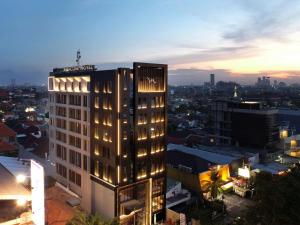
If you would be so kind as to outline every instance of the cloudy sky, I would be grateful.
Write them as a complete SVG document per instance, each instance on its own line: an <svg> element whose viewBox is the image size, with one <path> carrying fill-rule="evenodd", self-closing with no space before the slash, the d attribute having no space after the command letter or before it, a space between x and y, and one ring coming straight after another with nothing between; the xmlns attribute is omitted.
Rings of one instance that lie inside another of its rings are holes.
<svg viewBox="0 0 300 225"><path fill-rule="evenodd" d="M99 69L119 66L131 66L132 61L145 61L169 64L170 83L179 84L201 83L208 79L208 74L212 72L216 74L217 80L235 80L242 83L254 83L257 76L266 75L292 82L300 82L300 2L296 0L273 0L269 1L253 0L75 0L0 0L0 84L8 83L11 78L15 78L18 82L45 83L49 71L54 67L75 65L76 50L80 48L82 55L82 64L96 64Z"/></svg>

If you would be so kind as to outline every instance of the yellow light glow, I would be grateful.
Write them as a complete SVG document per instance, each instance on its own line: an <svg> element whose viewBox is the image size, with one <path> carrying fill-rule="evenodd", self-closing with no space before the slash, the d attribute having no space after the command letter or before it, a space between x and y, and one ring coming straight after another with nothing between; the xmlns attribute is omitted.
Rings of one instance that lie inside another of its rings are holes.
<svg viewBox="0 0 300 225"><path fill-rule="evenodd" d="M283 139L287 138L288 136L288 131L286 130L282 130L280 133L280 138Z"/></svg>
<svg viewBox="0 0 300 225"><path fill-rule="evenodd" d="M24 183L26 179L26 176L22 174L21 174L17 176L16 179L18 183Z"/></svg>
<svg viewBox="0 0 300 225"><path fill-rule="evenodd" d="M120 112L120 74L118 74L117 77L117 114L118 112L117 121L117 154L119 157L120 153L120 120L119 116Z"/></svg>
<svg viewBox="0 0 300 225"><path fill-rule="evenodd" d="M17 200L17 206L23 206L26 204L27 200L24 198L20 198L18 199Z"/></svg>
<svg viewBox="0 0 300 225"><path fill-rule="evenodd" d="M206 69L210 70L215 69L224 69L232 72L232 76L240 76L240 74L250 74L267 73L270 77L285 78L296 73L294 72L300 70L299 57L300 47L299 42L300 36L300 32L297 32L289 34L288 41L266 40L257 40L252 42L252 44L255 48L247 50L247 52L237 53L236 56L228 55L223 55L222 59L216 59L201 61L196 61L189 63L179 63L172 66L172 69L193 68Z"/></svg>
<svg viewBox="0 0 300 225"><path fill-rule="evenodd" d="M118 174L117 175L118 179L118 183L120 183L120 178L121 180L120 175L120 166L118 164L117 168L117 172Z"/></svg>
<svg viewBox="0 0 300 225"><path fill-rule="evenodd" d="M291 148L296 148L297 146L297 141L293 139L291 141Z"/></svg>

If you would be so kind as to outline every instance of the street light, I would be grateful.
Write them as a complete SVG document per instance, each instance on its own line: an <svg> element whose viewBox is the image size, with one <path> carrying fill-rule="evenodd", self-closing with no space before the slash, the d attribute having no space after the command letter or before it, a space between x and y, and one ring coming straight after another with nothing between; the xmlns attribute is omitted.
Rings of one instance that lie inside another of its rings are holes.
<svg viewBox="0 0 300 225"><path fill-rule="evenodd" d="M17 206L25 206L25 205L27 201L26 199L21 197L22 198L17 199Z"/></svg>
<svg viewBox="0 0 300 225"><path fill-rule="evenodd" d="M18 174L20 175L17 175L16 179L18 183L24 183L26 179L26 176L22 174Z"/></svg>

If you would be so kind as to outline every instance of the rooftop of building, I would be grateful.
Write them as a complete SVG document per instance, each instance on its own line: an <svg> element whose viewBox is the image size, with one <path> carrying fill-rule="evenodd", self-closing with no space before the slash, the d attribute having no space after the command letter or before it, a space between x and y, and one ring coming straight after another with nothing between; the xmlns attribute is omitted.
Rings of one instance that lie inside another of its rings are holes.
<svg viewBox="0 0 300 225"><path fill-rule="evenodd" d="M11 144L4 141L1 141L0 139L0 154L6 152L12 152L16 150L17 148L17 147Z"/></svg>
<svg viewBox="0 0 300 225"><path fill-rule="evenodd" d="M10 128L5 124L1 122L0 123L0 136L3 137L14 137L16 136L16 132Z"/></svg>
<svg viewBox="0 0 300 225"><path fill-rule="evenodd" d="M214 146L206 146L200 145L195 148L191 148L183 145L169 144L168 145L168 151L171 150L176 150L200 157L204 159L213 163L220 164L227 164L233 161L234 160L239 159L243 157L249 157L253 156L260 151L256 149L245 148L230 146L226 147Z"/></svg>

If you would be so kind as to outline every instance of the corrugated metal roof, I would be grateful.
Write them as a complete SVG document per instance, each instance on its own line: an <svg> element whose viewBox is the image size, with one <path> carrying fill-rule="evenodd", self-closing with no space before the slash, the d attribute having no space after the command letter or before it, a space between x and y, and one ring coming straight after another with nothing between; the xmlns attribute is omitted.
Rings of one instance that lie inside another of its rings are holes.
<svg viewBox="0 0 300 225"><path fill-rule="evenodd" d="M230 164L234 160L242 158L241 156L237 156L227 155L219 153L211 152L193 148L187 147L183 145L170 144L167 146L168 150L169 151L176 150L182 152L199 157L213 163L220 165Z"/></svg>

